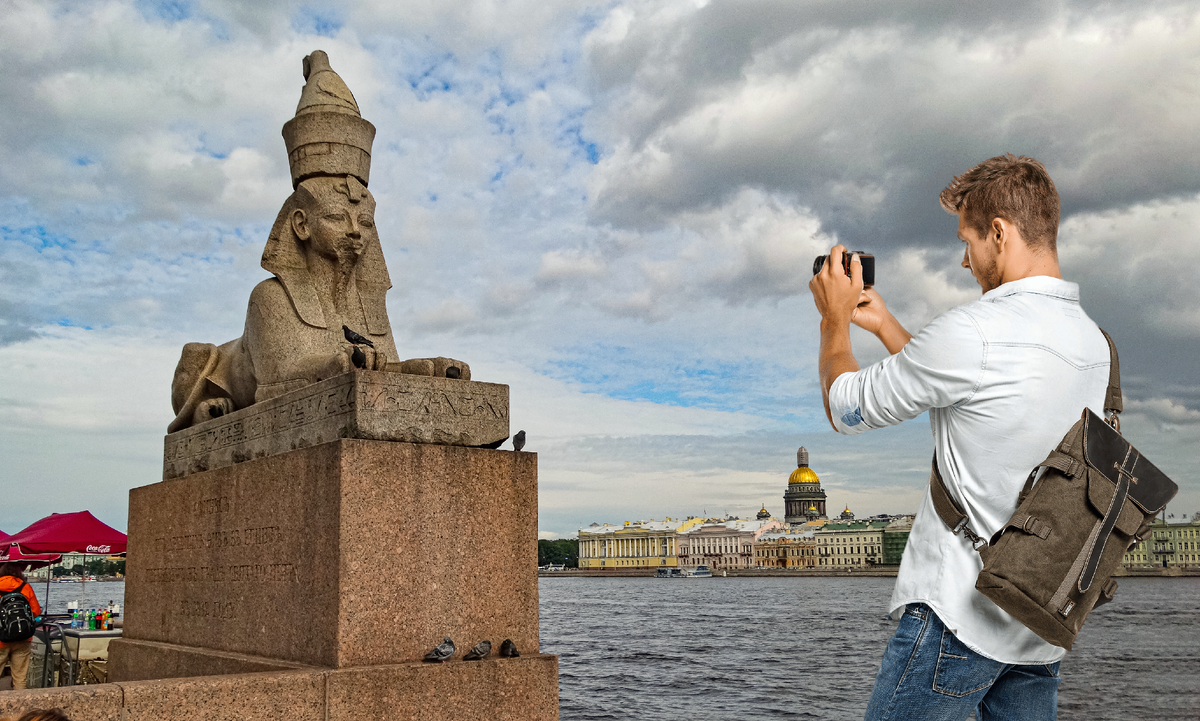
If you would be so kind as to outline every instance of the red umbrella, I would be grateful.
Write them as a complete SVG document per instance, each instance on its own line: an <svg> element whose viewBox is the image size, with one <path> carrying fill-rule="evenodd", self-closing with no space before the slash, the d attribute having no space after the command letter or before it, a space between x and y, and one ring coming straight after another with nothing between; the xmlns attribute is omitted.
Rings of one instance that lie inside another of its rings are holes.
<svg viewBox="0 0 1200 721"><path fill-rule="evenodd" d="M33 567L38 567L55 563L61 560L61 554L32 554L26 553L15 543L11 543L4 539L0 539L0 563L7 562L19 562L26 563Z"/></svg>
<svg viewBox="0 0 1200 721"><path fill-rule="evenodd" d="M127 536L98 520L88 510L73 513L53 514L34 523L9 538L7 542L19 544L25 553L76 553L110 555L126 553Z"/></svg>
<svg viewBox="0 0 1200 721"><path fill-rule="evenodd" d="M10 536L1 530L0 531L0 546L5 545Z"/></svg>

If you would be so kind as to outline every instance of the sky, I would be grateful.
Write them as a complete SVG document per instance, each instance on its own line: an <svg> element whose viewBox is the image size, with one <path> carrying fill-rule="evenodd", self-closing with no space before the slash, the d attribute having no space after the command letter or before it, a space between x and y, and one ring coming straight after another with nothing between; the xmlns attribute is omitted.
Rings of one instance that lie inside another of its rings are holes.
<svg viewBox="0 0 1200 721"><path fill-rule="evenodd" d="M563 537L590 523L696 515L752 515L763 504L778 517L797 446L807 446L833 509L865 514L915 512L928 478L932 442L926 418L850 438L837 436L825 420L817 378L818 318L807 286L813 258L839 242L877 255L877 289L910 332L981 292L961 261L955 218L938 207L937 194L954 176L989 157L1012 151L1044 161L1063 199L1058 252L1065 277L1079 283L1084 310L1114 336L1122 357L1125 435L1181 487L1167 513L1200 513L1200 377L1200 237L1200 1L978 3L844 0L569 2L472 0L338 3L216 0L73 2L0 0L0 529L12 533L49 513L86 509L124 530L129 489L158 481L174 365L186 341L222 343L241 334L249 291L268 274L258 265L270 225L291 190L281 127L295 112L305 54L323 49L376 129L370 181L390 274L389 315L402 357L451 356L471 363L473 379L510 384L512 432L523 427L539 460L541 537ZM882 345L855 329L854 352L863 365L884 357Z"/></svg>

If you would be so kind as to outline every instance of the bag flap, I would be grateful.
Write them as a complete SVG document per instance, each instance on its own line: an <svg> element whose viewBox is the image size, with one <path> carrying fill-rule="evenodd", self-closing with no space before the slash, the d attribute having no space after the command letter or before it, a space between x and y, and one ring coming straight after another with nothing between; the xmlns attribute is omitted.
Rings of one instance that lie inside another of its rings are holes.
<svg viewBox="0 0 1200 721"><path fill-rule="evenodd" d="M1088 499L1099 517L1103 517L1107 512L1116 491L1116 485L1105 476L1094 469L1089 469L1087 473L1088 491ZM1133 499L1130 494L1121 509L1115 525L1116 530L1127 536L1133 536L1142 525L1147 516L1136 503L1128 502ZM1131 493L1134 485L1130 484Z"/></svg>
<svg viewBox="0 0 1200 721"><path fill-rule="evenodd" d="M1101 473L1115 486L1118 480L1120 469L1124 463L1126 471L1132 475L1129 490L1129 497L1148 515L1156 515L1176 494L1179 488L1106 422L1088 408L1085 412L1085 427L1083 449L1084 459L1091 468ZM1110 500L1114 489L1108 489L1107 495ZM1093 492L1089 482L1089 496Z"/></svg>

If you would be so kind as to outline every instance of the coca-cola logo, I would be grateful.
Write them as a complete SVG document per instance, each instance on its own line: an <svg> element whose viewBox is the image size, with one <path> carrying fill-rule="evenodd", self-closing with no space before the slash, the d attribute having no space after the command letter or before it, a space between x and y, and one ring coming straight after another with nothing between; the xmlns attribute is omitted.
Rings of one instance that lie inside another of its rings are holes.
<svg viewBox="0 0 1200 721"><path fill-rule="evenodd" d="M88 545L85 550L85 553L103 554L107 554L111 552L111 545Z"/></svg>

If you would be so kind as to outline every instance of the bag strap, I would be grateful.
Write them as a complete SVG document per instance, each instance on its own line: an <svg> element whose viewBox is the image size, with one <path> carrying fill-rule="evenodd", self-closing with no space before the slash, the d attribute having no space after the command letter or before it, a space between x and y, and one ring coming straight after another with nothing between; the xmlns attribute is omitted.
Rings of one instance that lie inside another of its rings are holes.
<svg viewBox="0 0 1200 721"><path fill-rule="evenodd" d="M1119 431L1119 424L1118 415L1123 409L1118 353L1111 337L1104 330L1100 329L1109 347L1110 355L1110 371L1104 406L1104 411L1108 416L1111 424Z"/></svg>
<svg viewBox="0 0 1200 721"><path fill-rule="evenodd" d="M987 546L987 541L974 532L968 525L968 517L956 500L950 494L943 481L938 466L936 450L933 459L930 480L930 489L934 507L939 517L951 530L954 535L961 533L970 541L977 551Z"/></svg>

